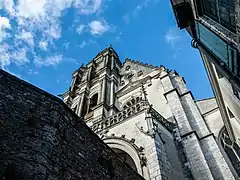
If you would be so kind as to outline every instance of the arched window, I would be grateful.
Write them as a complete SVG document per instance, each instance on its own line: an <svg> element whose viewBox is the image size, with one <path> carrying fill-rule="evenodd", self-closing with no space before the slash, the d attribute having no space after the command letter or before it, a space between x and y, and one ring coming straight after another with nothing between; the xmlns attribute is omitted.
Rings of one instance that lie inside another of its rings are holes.
<svg viewBox="0 0 240 180"><path fill-rule="evenodd" d="M130 155L125 152L121 150L116 148L112 148L115 153L127 164L134 170L137 172L137 168L133 160Z"/></svg>
<svg viewBox="0 0 240 180"><path fill-rule="evenodd" d="M138 73L138 77L142 75L143 75L143 71L139 71Z"/></svg>
<svg viewBox="0 0 240 180"><path fill-rule="evenodd" d="M127 71L130 70L130 66L128 66L130 65L126 66L125 70Z"/></svg>
<svg viewBox="0 0 240 180"><path fill-rule="evenodd" d="M224 129L220 135L220 141L223 148L232 164L235 170L239 177L240 177L240 149L238 145L234 142L230 141L232 140L230 139L227 131L225 127Z"/></svg>
<svg viewBox="0 0 240 180"><path fill-rule="evenodd" d="M88 100L85 96L81 98L83 98L83 105L82 110L81 117L84 117L86 115L87 111L87 108Z"/></svg>

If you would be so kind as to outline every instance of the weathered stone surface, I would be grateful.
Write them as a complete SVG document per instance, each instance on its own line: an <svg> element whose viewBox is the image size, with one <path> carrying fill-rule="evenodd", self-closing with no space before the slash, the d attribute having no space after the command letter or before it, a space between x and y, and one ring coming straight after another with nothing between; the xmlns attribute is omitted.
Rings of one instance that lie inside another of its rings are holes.
<svg viewBox="0 0 240 180"><path fill-rule="evenodd" d="M59 99L1 70L0 71L0 162L0 179L7 179L76 179L97 180L118 179L125 180L130 179L139 180L143 178L122 161L111 149L100 140L98 136L94 134L86 124L79 118Z"/></svg>

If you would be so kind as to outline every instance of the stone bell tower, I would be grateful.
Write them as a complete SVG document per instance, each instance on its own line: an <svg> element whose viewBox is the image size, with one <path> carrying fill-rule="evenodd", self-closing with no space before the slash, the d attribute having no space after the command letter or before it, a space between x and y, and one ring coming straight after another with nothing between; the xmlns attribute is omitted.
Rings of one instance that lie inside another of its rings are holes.
<svg viewBox="0 0 240 180"><path fill-rule="evenodd" d="M72 74L72 82L70 87L68 91L62 95L64 101L75 113L81 117L84 117L88 123L91 123L91 120L100 120L113 114L116 110L116 103L114 94L117 90L120 79L119 71L121 66L121 63L117 54L111 46L102 51L85 66L83 65Z"/></svg>
<svg viewBox="0 0 240 180"><path fill-rule="evenodd" d="M218 110L214 103L214 98L211 100L202 100L197 104L190 90L186 86L184 79L178 75L176 71L171 71L163 66L157 67L129 59L127 58L122 64L114 49L110 46L102 51L85 66L82 65L72 76L72 82L69 90L62 95L64 101L78 116L82 117L88 126L131 167L147 180L185 180L200 179L213 180L217 179L230 180L236 179L234 171L231 167L229 161L221 151L217 133L222 127L222 120L220 115L216 114Z"/></svg>

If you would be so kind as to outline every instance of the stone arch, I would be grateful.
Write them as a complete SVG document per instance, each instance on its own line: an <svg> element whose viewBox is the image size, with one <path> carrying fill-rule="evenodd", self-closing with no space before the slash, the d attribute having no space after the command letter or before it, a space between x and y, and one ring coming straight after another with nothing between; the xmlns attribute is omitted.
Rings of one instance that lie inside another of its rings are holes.
<svg viewBox="0 0 240 180"><path fill-rule="evenodd" d="M117 138L106 138L102 140L108 145L108 146L114 150L114 149L118 149L128 154L132 159L136 167L138 173L143 176L143 172L141 164L141 160L138 153L137 149L131 144L123 139Z"/></svg>
<svg viewBox="0 0 240 180"><path fill-rule="evenodd" d="M218 139L218 143L220 147L221 152L223 153L226 160L231 170L235 177L240 177L240 148L236 143L231 141L228 135L228 133L225 126L224 125L220 131L219 130Z"/></svg>

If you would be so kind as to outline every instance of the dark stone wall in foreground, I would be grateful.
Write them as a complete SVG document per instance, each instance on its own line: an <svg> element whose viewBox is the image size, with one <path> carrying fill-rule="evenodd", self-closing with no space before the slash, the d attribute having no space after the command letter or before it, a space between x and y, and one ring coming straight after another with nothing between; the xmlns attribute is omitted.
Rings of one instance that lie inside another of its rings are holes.
<svg viewBox="0 0 240 180"><path fill-rule="evenodd" d="M1 70L0 71L0 179L12 180L13 179L55 179L102 180L124 179L129 180L139 180L143 178L120 160L118 156L91 131L80 118L79 118L59 99Z"/></svg>

